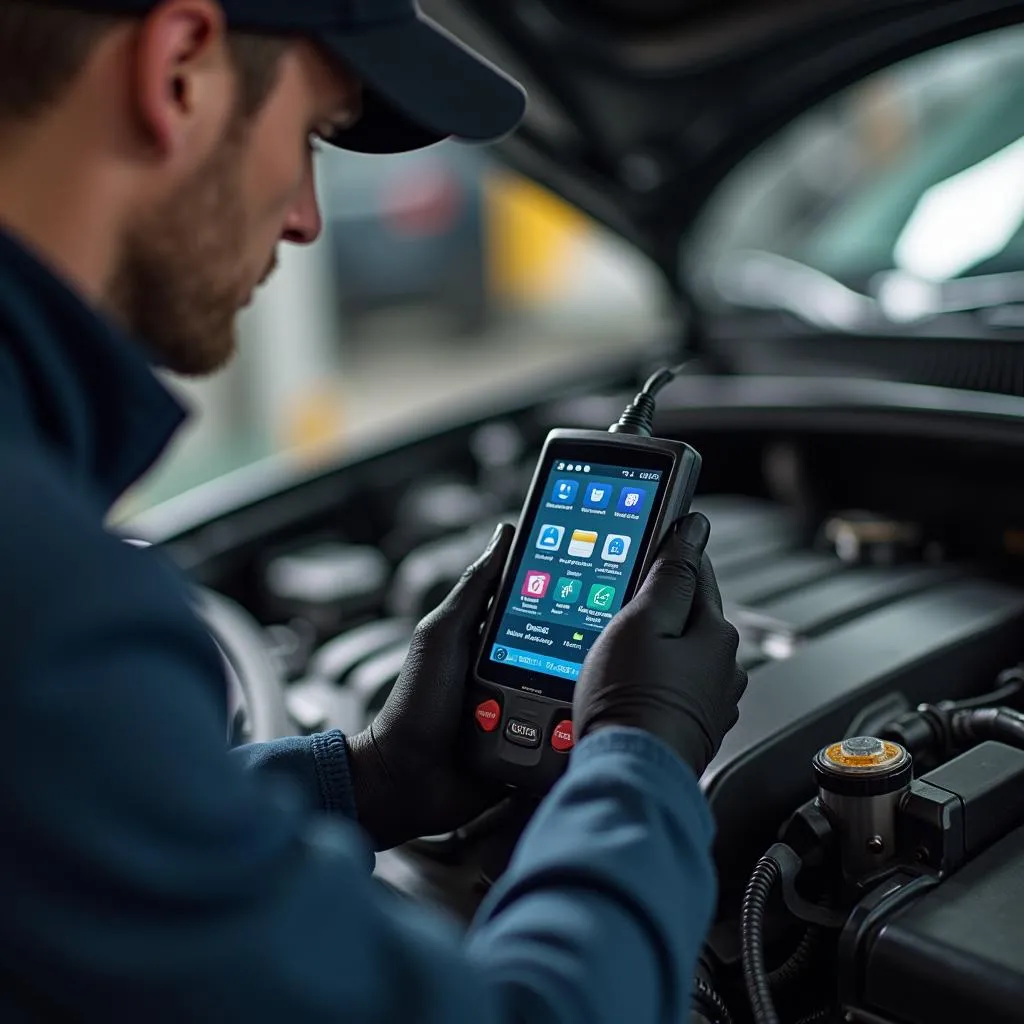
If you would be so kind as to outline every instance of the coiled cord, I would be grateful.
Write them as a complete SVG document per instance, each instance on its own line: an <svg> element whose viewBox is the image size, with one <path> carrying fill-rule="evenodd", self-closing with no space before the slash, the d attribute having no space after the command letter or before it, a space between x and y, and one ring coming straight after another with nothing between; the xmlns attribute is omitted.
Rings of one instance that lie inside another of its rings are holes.
<svg viewBox="0 0 1024 1024"><path fill-rule="evenodd" d="M696 977L693 983L693 1000L698 1006L699 1012L713 1024L733 1024L732 1018L726 1005L718 993L702 977Z"/></svg>
<svg viewBox="0 0 1024 1024"><path fill-rule="evenodd" d="M814 926L808 926L796 948L783 964L769 973L768 977L769 983L774 992L784 989L803 976L810 966L817 949L817 945L820 939L821 929Z"/></svg>
<svg viewBox="0 0 1024 1024"><path fill-rule="evenodd" d="M744 896L741 915L742 961L744 979L755 1024L780 1024L773 1000L770 982L764 955L764 923L767 903L772 890L781 877L781 868L769 851L758 862L752 874Z"/></svg>

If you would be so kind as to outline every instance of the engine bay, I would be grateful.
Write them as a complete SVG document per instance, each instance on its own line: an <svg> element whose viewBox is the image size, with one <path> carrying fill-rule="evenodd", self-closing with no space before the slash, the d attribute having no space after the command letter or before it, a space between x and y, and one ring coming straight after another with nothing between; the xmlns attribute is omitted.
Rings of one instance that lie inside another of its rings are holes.
<svg viewBox="0 0 1024 1024"><path fill-rule="evenodd" d="M742 910L753 870L795 810L815 801L814 754L843 738L878 735L920 705L969 700L996 689L1001 674L1021 661L1024 648L1024 579L1018 567L1013 502L1000 514L979 495L956 490L957 453L951 445L943 455L949 501L934 506L934 516L912 514L924 495L942 494L942 480L922 482L936 439L817 433L793 427L725 430L701 421L701 411L680 400L666 410L664 432L698 446L708 468L694 506L712 521L711 553L728 613L741 635L740 659L750 674L739 721L701 781L717 822L718 918L708 942L701 983L712 994L696 1004L706 1021L744 1019ZM241 694L233 741L336 728L352 733L365 726L384 702L401 668L415 623L434 607L483 548L497 521L515 521L545 430L567 416L583 427L605 415L582 398L576 404L530 405L367 458L171 536L163 545L205 590L207 620L233 670ZM441 904L466 920L503 866L534 803L514 795L493 814L453 835L431 837L379 856L377 874L386 884L413 898ZM850 943L859 967L842 1001L850 1020L932 1021L903 1002L890 1010L862 962L862 943L912 956L914 969L927 974L935 950L923 937L931 925L908 921L886 933L875 914ZM811 963L799 928L775 907L768 947L787 984ZM1000 462L1000 448L989 444L983 456L963 462L964 477ZM1024 953L1012 958L1011 993L1024 993ZM862 473L867 507L848 504L857 472ZM950 881L920 897L941 908ZM868 885L843 910L851 922ZM1018 850L1021 833L992 836ZM916 445L927 454L896 471ZM1024 826L1024 795L1015 796L1022 813L1006 825ZM1015 447L1006 448L1007 467L1020 459ZM797 1000L799 1012L814 1011L813 1000ZM1003 489L1005 477L991 476L992 491ZM974 534L960 542L950 524ZM963 517L973 502L975 522ZM843 970L833 959L829 977Z"/></svg>

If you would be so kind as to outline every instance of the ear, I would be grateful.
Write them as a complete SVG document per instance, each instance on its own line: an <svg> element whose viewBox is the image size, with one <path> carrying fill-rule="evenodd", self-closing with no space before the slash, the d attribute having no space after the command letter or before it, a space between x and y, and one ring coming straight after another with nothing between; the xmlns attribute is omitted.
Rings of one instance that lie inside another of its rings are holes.
<svg viewBox="0 0 1024 1024"><path fill-rule="evenodd" d="M203 150L219 138L233 107L235 86L227 46L226 27L220 5L212 0L165 0L143 21L139 32L134 73L136 113L141 126L160 155L166 157L193 149Z"/></svg>

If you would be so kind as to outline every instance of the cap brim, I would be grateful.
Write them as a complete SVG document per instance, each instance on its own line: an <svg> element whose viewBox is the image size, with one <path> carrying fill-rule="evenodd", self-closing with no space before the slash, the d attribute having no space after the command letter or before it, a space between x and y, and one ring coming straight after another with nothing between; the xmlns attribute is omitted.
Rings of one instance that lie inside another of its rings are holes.
<svg viewBox="0 0 1024 1024"><path fill-rule="evenodd" d="M495 142L515 130L525 113L526 95L518 84L424 16L367 30L347 33L324 33L318 39L328 51L363 79L364 91L363 115L357 124L328 140L341 148L368 153L394 153L416 150L448 138L477 142Z"/></svg>

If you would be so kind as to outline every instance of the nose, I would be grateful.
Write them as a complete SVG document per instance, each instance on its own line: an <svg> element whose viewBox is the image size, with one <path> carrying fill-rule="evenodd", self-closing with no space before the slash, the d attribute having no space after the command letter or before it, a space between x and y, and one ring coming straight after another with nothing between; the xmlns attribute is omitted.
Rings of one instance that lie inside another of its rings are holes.
<svg viewBox="0 0 1024 1024"><path fill-rule="evenodd" d="M318 239L323 229L323 221L316 193L313 163L310 158L306 165L303 180L286 219L282 236L284 241L299 245L310 245Z"/></svg>

